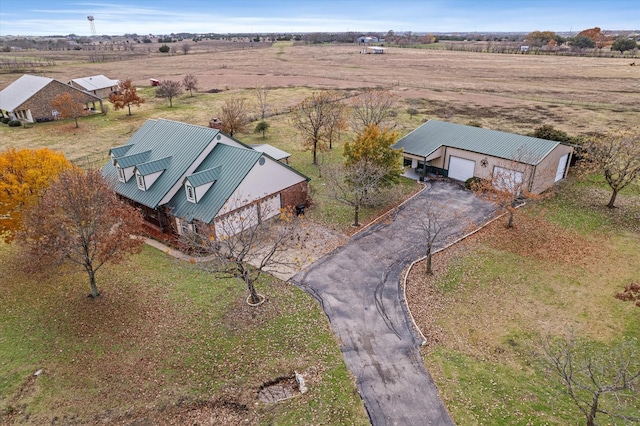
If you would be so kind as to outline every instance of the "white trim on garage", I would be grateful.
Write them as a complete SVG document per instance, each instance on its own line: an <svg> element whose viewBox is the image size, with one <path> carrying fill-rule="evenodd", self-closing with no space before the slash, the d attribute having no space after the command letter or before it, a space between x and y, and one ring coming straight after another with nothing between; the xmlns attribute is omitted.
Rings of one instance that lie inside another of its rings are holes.
<svg viewBox="0 0 640 426"><path fill-rule="evenodd" d="M461 158L460 157L450 156L449 161L448 177L454 179L461 181L465 181L470 178L474 176L475 166L475 161Z"/></svg>
<svg viewBox="0 0 640 426"><path fill-rule="evenodd" d="M555 178L554 182L557 182L565 177L565 174L569 157L569 156L568 152L567 154L563 155L559 160Z"/></svg>

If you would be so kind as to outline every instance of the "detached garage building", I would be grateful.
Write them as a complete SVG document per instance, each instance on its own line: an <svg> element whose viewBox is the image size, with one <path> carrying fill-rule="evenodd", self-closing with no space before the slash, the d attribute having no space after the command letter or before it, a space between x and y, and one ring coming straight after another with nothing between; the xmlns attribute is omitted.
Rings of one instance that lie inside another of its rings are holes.
<svg viewBox="0 0 640 426"><path fill-rule="evenodd" d="M513 180L523 183L523 187L532 193L540 193L552 187L554 183L566 177L573 148L559 142L470 126L430 120L398 141L393 147L397 149L403 149L404 161L405 166L414 169L422 177L431 174L446 176L463 182L472 177L490 179L498 173L502 175L510 175Z"/></svg>

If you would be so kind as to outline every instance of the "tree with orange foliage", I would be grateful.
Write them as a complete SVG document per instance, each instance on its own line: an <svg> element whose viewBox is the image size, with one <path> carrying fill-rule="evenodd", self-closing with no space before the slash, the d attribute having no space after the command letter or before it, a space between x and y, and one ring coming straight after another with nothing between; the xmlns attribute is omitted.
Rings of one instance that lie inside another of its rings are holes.
<svg viewBox="0 0 640 426"><path fill-rule="evenodd" d="M37 204L31 206L25 215L24 228L19 234L19 239L24 245L27 264L42 267L51 267L67 260L80 266L88 273L91 290L90 297L96 298L100 295L96 285L96 272L107 262L116 263L124 259L125 254L140 252L143 242L140 238L131 238L140 233L143 225L143 220L139 211L120 200L99 171L94 169L86 171L74 167L62 172L46 191Z"/></svg>
<svg viewBox="0 0 640 426"><path fill-rule="evenodd" d="M37 202L39 197L59 173L71 167L71 163L60 153L45 148L41 149L19 149L12 148L0 154L0 234L6 242L12 242L16 232L22 228L24 210Z"/></svg>
<svg viewBox="0 0 640 426"><path fill-rule="evenodd" d="M597 27L592 28L581 31L578 35L578 37L583 36L587 37L593 40L597 48L602 48L611 45L613 41L611 38L602 33L601 28Z"/></svg>
<svg viewBox="0 0 640 426"><path fill-rule="evenodd" d="M58 116L63 119L72 118L75 120L75 127L79 128L78 117L87 115L89 112L85 104L76 99L77 98L69 93L64 93L55 97L51 102L51 106L58 112Z"/></svg>
<svg viewBox="0 0 640 426"><path fill-rule="evenodd" d="M118 89L109 95L109 100L113 105L116 111L128 107L128 115L131 115L131 105L138 106L138 107L145 102L145 99L140 97L137 93L137 89L132 83L130 79L119 82Z"/></svg>

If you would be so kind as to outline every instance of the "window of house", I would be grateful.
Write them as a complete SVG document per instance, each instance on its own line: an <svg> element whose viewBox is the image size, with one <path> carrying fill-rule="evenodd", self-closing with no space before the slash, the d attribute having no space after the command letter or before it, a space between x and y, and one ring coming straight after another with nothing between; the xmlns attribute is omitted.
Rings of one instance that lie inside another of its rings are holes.
<svg viewBox="0 0 640 426"><path fill-rule="evenodd" d="M125 177L123 169L118 165L116 165L116 167L118 174L118 180L121 182L125 182Z"/></svg>
<svg viewBox="0 0 640 426"><path fill-rule="evenodd" d="M188 183L185 184L186 190L186 192L187 200L191 202L196 203L194 188Z"/></svg>
<svg viewBox="0 0 640 426"><path fill-rule="evenodd" d="M137 185L139 189L143 190L143 191L145 190L145 186L144 177L138 172L136 172Z"/></svg>

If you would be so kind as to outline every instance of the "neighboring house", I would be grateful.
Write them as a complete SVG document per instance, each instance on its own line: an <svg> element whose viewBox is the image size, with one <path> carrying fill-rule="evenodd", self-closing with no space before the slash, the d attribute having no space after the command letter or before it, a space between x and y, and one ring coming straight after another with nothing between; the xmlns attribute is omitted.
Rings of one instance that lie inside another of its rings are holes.
<svg viewBox="0 0 640 426"><path fill-rule="evenodd" d="M384 54L386 50L386 48L377 46L369 46L362 48L360 51L361 54Z"/></svg>
<svg viewBox="0 0 640 426"><path fill-rule="evenodd" d="M371 43L375 43L379 42L379 39L377 37L373 36L362 36L357 39L357 43L361 44L364 43L366 44Z"/></svg>
<svg viewBox="0 0 640 426"><path fill-rule="evenodd" d="M125 145L111 149L109 153L111 160L102 170L103 175L113 182L115 191L141 210L146 220L164 232L180 235L189 230L197 230L199 225L213 225L217 236L223 234L217 223L221 218L251 209L257 209L256 220L265 220L280 213L280 208L287 206L295 207L307 201L307 186L308 178L286 165L226 135L217 129L160 119L147 121L129 140Z"/></svg>
<svg viewBox="0 0 640 426"><path fill-rule="evenodd" d="M102 99L108 98L110 94L118 89L119 80L112 80L103 75L95 75L95 76L73 79L69 81L69 85L92 94Z"/></svg>
<svg viewBox="0 0 640 426"><path fill-rule="evenodd" d="M572 147L559 142L481 128L432 120L430 120L399 140L393 147L397 149L403 149L405 166L414 169L423 177L428 173L433 173L461 181L474 177L490 179L497 173L510 176L529 192L538 194L548 189L556 182L566 177L573 151Z"/></svg>
<svg viewBox="0 0 640 426"><path fill-rule="evenodd" d="M79 102L86 104L88 109L96 109L97 103L102 111L102 100L96 96L75 88L51 78L29 75L23 75L0 92L0 114L13 120L19 120L32 123L57 119L57 113L50 104L59 94L69 93Z"/></svg>

